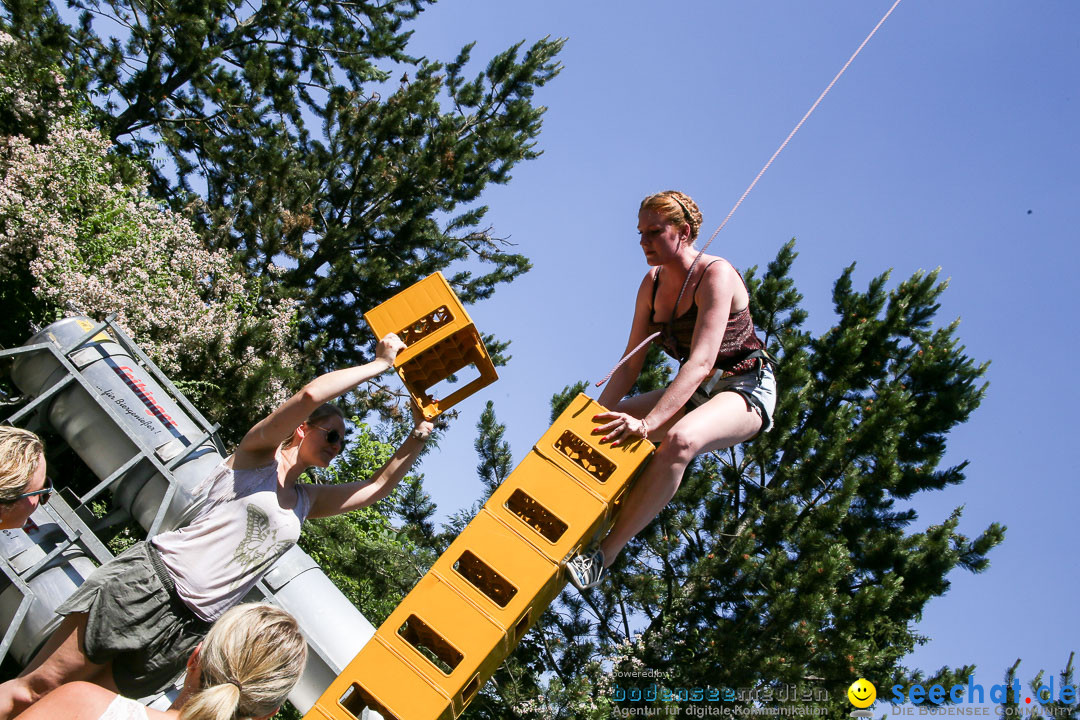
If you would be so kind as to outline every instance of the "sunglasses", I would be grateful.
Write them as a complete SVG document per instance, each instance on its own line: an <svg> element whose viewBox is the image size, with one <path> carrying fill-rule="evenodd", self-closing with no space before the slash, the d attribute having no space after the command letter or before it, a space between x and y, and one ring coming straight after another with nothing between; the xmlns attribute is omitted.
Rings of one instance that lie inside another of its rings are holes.
<svg viewBox="0 0 1080 720"><path fill-rule="evenodd" d="M45 485L42 489L17 495L11 500L1 501L5 504L12 504L22 499L36 496L40 496L39 504L43 505L47 504L50 496L54 489L53 482L50 477L46 477Z"/></svg>
<svg viewBox="0 0 1080 720"><path fill-rule="evenodd" d="M340 444L341 449L344 450L347 440L347 436L334 429L327 429L322 427L309 424L309 427L322 431L328 444Z"/></svg>

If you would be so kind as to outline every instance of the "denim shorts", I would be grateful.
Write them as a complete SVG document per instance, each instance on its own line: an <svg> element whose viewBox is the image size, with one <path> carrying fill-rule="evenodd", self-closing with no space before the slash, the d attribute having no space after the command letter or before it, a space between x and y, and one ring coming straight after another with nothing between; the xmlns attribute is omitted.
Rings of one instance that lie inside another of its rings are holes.
<svg viewBox="0 0 1080 720"><path fill-rule="evenodd" d="M749 406L757 409L762 421L762 425L759 434L766 432L772 427L776 401L777 388L774 373L770 364L759 360L759 367L746 373L725 377L718 371L704 381L690 398L685 407L687 412L692 411L720 393L728 391L737 393L743 397Z"/></svg>

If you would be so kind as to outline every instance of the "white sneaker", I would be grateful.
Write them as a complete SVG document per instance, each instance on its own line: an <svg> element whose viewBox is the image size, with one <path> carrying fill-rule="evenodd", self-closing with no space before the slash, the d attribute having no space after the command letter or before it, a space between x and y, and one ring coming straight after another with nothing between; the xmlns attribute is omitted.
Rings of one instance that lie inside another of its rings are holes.
<svg viewBox="0 0 1080 720"><path fill-rule="evenodd" d="M567 563L568 580L580 591L597 586L606 575L606 569L604 565L604 557L602 551L598 549L587 555L578 554Z"/></svg>

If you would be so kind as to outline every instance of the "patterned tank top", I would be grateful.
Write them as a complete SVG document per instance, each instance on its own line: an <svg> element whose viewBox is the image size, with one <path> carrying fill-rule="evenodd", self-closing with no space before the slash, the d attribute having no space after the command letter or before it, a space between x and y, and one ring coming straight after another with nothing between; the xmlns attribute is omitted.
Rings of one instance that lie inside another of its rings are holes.
<svg viewBox="0 0 1080 720"><path fill-rule="evenodd" d="M737 375L752 371L757 367L758 359L749 356L753 351L764 349L764 344L756 334L750 310L748 306L742 310L729 315L723 338L713 366L728 375ZM663 349L672 357L682 363L689 357L693 335L698 316L695 296L700 280L717 258L705 267L691 292L691 306L685 313L667 323L655 322L654 317L656 295L661 267L654 274L648 333L661 332L659 340Z"/></svg>

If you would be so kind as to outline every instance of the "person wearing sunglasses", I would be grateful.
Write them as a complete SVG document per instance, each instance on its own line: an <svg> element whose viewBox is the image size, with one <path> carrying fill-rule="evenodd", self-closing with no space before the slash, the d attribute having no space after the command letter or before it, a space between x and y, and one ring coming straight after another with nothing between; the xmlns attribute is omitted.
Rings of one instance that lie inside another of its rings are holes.
<svg viewBox="0 0 1080 720"><path fill-rule="evenodd" d="M241 600L282 554L298 540L305 519L332 516L368 506L387 496L403 478L422 451L434 426L414 410L414 428L391 458L367 480L338 484L299 483L300 476L310 467L327 467L344 448L346 430L343 412L329 402L391 368L398 352L406 345L392 333L378 341L375 360L364 365L333 371L315 378L247 432L235 450L200 485L206 501L189 525L142 541L98 569L56 612L66 617L20 677L0 685L0 720L13 717L64 682L86 680L133 698L160 693L181 671L187 658L216 619Z"/></svg>
<svg viewBox="0 0 1080 720"><path fill-rule="evenodd" d="M38 505L46 503L52 490L52 483L47 477L43 443L35 433L11 426L0 426L0 529L15 529L22 528Z"/></svg>

